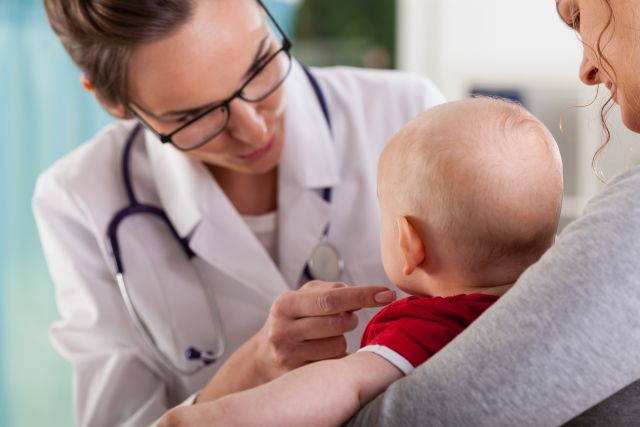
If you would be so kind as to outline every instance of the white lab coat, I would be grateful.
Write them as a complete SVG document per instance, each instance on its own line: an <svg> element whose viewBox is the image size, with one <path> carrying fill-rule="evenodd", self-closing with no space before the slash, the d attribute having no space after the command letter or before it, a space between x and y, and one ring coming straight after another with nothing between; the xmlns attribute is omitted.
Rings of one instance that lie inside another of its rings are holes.
<svg viewBox="0 0 640 427"><path fill-rule="evenodd" d="M379 219L376 195L376 163L382 147L403 124L425 109L442 102L444 98L428 80L402 73L339 68L313 69L326 98L333 128L329 129L311 85L296 62L284 88L287 103L285 147L279 169L278 267L255 237L203 165L158 140L147 131L134 146L131 161L132 182L139 200L163 207L180 235L189 237L196 258L190 263L162 223L147 216L132 217L123 222L119 234L127 282L134 302L162 351L182 367L192 366L184 358L184 350L192 344L201 349L215 348L218 326L212 313L219 312L228 356L260 329L276 296L298 286L307 258L330 223L329 240L340 252L346 265L342 281L357 284L388 284L379 258ZM56 349L73 364L75 416L79 426L146 425L170 408L188 399L208 382L223 361L218 362L190 376L181 376L165 366L144 343L127 314L115 282L112 262L105 243L106 228L115 212L127 204L121 169L121 151L134 123L130 121L118 121L45 171L38 181L33 206L46 258L54 284L61 319L51 327L51 339ZM358 329L349 335L350 350L355 349L368 316L362 315ZM319 189L332 186L332 203L325 202Z"/></svg>

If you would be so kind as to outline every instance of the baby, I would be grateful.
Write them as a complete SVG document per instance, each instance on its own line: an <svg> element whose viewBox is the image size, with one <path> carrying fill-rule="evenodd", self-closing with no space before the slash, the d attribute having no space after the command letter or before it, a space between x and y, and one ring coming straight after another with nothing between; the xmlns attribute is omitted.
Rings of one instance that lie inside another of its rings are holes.
<svg viewBox="0 0 640 427"><path fill-rule="evenodd" d="M438 351L469 325L510 288L525 269L537 260L554 242L562 201L562 168L558 148L551 134L535 117L514 103L488 98L476 98L444 104L426 111L405 126L384 149L378 164L378 192L381 216L381 244L384 269L393 283L412 296L395 302L380 311L369 323L362 338L362 349L341 359L323 361L304 366L260 387L227 396L216 401L177 410L166 418L168 423L178 418L186 425L212 424L244 426L339 426L363 405Z"/></svg>

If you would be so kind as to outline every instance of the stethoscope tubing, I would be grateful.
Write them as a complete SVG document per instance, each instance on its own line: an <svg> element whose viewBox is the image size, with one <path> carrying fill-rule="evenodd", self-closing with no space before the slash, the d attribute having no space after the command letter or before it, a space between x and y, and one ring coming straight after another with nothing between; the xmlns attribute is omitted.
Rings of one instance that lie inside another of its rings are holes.
<svg viewBox="0 0 640 427"><path fill-rule="evenodd" d="M129 135L125 144L122 157L122 174L123 182L129 203L115 214L107 228L107 244L113 260L116 280L120 294L128 314L146 345L157 355L161 362L169 368L183 375L193 375L223 356L225 349L225 341L222 328L222 324L218 310L213 310L218 324L217 344L218 348L215 352L209 351L202 352L194 347L189 347L184 354L187 359L201 361L200 365L192 369L185 369L177 365L160 350L150 330L137 310L129 292L124 273L125 269L118 237L118 230L123 221L132 215L144 214L156 217L165 223L173 236L180 244L187 259L191 260L195 255L189 246L188 239L182 238L172 224L165 211L156 206L142 203L138 201L133 188L130 171L130 156L133 145L142 129L142 123L137 123ZM323 93L316 79L307 68L303 66L304 71L310 81L328 125L331 130L331 122L327 103ZM337 268L340 273L344 269L344 263L337 250L328 243L329 224L323 231L321 244L328 245L335 251L338 262ZM331 187L323 189L322 197L329 203L331 202ZM304 272L310 279L314 279L307 262Z"/></svg>
<svg viewBox="0 0 640 427"><path fill-rule="evenodd" d="M130 178L130 155L131 149L143 126L138 123L131 132L126 142L122 160L122 167L124 186L126 191L129 204L115 214L107 228L107 241L114 263L115 275L118 288L128 314L147 347L156 354L161 363L170 369L183 375L193 375L224 355L225 345L221 323L218 313L214 313L220 330L217 336L217 348L216 352L207 351L207 360L203 360L201 364L191 369L184 369L173 362L160 350L148 327L137 310L129 292L124 273L125 269L118 237L118 230L123 221L133 215L145 214L156 217L166 224L171 234L180 244L186 256L190 261L195 255L190 248L186 239L182 239L168 217L165 211L158 207L138 202ZM190 347L187 352L194 348Z"/></svg>
<svg viewBox="0 0 640 427"><path fill-rule="evenodd" d="M116 279L121 296L129 315L145 344L151 350L157 355L162 363L168 368L183 375L188 376L195 374L210 363L206 363L191 369L184 369L178 366L167 357L158 347L152 335L144 321L137 311L129 294L125 279L123 273L116 273ZM217 352L210 356L213 361L219 359L224 353L225 347L224 342L219 343ZM222 330L217 336L222 336Z"/></svg>

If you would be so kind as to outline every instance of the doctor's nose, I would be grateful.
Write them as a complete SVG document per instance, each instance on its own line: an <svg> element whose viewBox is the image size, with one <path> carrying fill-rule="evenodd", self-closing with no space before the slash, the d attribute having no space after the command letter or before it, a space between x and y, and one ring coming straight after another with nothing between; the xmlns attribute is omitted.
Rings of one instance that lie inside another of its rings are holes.
<svg viewBox="0 0 640 427"><path fill-rule="evenodd" d="M229 104L230 114L228 126L228 132L235 138L251 145L262 145L267 134L267 124L264 118L258 111L259 104L245 101L241 99L235 99Z"/></svg>
<svg viewBox="0 0 640 427"><path fill-rule="evenodd" d="M580 66L579 73L579 77L582 82L587 85L595 85L601 83L600 78L599 70L591 61L586 54L583 54L582 62Z"/></svg>

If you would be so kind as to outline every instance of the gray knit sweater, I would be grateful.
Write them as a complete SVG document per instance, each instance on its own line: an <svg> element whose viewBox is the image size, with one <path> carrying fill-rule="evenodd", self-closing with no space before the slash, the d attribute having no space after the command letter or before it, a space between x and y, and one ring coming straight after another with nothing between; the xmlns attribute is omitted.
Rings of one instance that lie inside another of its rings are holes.
<svg viewBox="0 0 640 427"><path fill-rule="evenodd" d="M586 206L583 216L565 229L556 245L522 275L514 287L453 341L410 375L392 384L387 391L365 407L349 422L348 426L557 426L567 423L572 426L640 426L640 375L640 168L634 168L618 177Z"/></svg>

